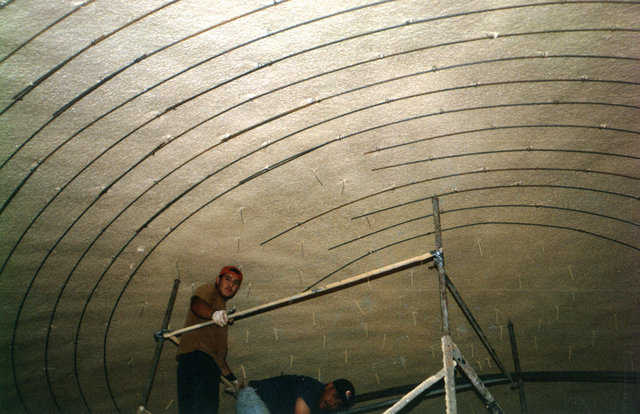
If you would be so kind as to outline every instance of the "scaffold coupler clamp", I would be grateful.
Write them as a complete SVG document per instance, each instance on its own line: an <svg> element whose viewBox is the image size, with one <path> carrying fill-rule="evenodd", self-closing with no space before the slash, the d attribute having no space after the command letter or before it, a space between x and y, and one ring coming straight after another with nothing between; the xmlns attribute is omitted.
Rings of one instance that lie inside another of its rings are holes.
<svg viewBox="0 0 640 414"><path fill-rule="evenodd" d="M515 390L515 389L519 389L521 385L519 378L516 373L516 375L512 375L512 378L513 380L510 385L510 389Z"/></svg>
<svg viewBox="0 0 640 414"><path fill-rule="evenodd" d="M164 336L165 333L170 332L168 329L163 329L154 333L154 339L158 342L164 341L166 339Z"/></svg>
<svg viewBox="0 0 640 414"><path fill-rule="evenodd" d="M431 251L431 253L434 259L435 264L439 267L444 267L444 258L443 254L442 249L438 249Z"/></svg>
<svg viewBox="0 0 640 414"><path fill-rule="evenodd" d="M233 307L227 311L227 315L230 316L235 313L236 313L237 309L235 305ZM236 321L232 318L231 317L228 321L228 325L234 325L232 324Z"/></svg>

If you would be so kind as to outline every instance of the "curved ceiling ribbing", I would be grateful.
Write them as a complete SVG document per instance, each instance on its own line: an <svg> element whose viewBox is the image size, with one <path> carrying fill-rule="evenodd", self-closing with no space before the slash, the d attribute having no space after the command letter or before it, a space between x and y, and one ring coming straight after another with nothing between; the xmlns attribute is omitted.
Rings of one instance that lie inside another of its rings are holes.
<svg viewBox="0 0 640 414"><path fill-rule="evenodd" d="M215 3L184 0L115 4L98 0L56 5L45 13L17 0L3 7L2 90L2 203L0 215L3 237L2 290L12 293L5 306L14 319L4 323L10 353L3 385L15 389L15 409L64 411L128 411L140 402L153 346L150 333L157 329L176 270L184 281L173 325L179 325L190 286L204 281L209 267L236 260L252 280L235 301L243 308L433 249L430 198L441 197L447 262L455 278L458 273L480 313L495 313L489 326L502 342L502 318L511 317L537 348L543 334L568 346L570 369L625 369L630 360L619 357L608 366L579 359L575 341L592 342L595 353L633 353L639 343L632 340L638 258L638 97L637 1L519 2L444 2L435 6L404 0L306 3L301 1ZM234 363L252 376L270 376L285 370L321 377L352 376L365 392L415 381L437 365L437 359L421 360L427 335L408 348L403 338L415 335L419 314L431 315L437 308L416 298L403 304L405 317L389 326L380 325L399 293L390 282L386 293L370 288L268 317L274 326L250 319L233 330L238 352ZM560 307L567 291L584 306L605 292L616 300L626 282L630 296L602 310L581 311L561 329ZM165 377L156 388L157 407L173 407L172 355L164 356ZM499 310L483 293L486 285L508 284L517 268L519 290L497 296L513 311ZM612 313L619 341L594 349L605 312ZM567 350L552 347L547 356L529 352L530 364L565 364ZM536 244L539 236L553 253L525 253L520 260L495 254ZM587 281L554 291L558 269L567 269L574 283L578 267ZM483 263L494 253L495 280L479 276L472 262ZM335 307L340 325L317 315L330 303ZM517 306L523 294L537 300L536 312ZM295 326L299 312L313 314L311 326ZM373 348L355 338L362 325ZM295 336L296 346L281 344L281 335ZM460 344L475 348L460 326ZM437 327L424 318L431 338L437 338ZM541 274L531 262L544 264L550 275ZM477 368L492 373L490 365L479 360ZM385 348L392 339L396 344L390 356ZM621 274L604 285L602 277ZM522 284L542 287L531 293ZM266 350L277 356L264 362ZM263 339L271 334L277 348Z"/></svg>

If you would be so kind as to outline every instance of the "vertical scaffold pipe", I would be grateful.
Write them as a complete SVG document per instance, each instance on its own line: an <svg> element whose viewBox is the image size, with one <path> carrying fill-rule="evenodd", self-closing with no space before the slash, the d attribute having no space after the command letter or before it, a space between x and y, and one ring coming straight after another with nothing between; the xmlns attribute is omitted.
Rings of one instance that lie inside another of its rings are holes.
<svg viewBox="0 0 640 414"><path fill-rule="evenodd" d="M456 395L455 372L456 363L453 356L455 346L450 336L445 334L441 339L443 357L443 361L445 376L444 374L445 396L446 414L457 414L457 400Z"/></svg>
<svg viewBox="0 0 640 414"><path fill-rule="evenodd" d="M440 221L439 200L435 196L432 200L434 224L436 249L432 254L439 273L439 286L442 322L442 335L449 335L448 307L447 300L446 276L444 268L444 259L442 253L442 249L441 226Z"/></svg>
<svg viewBox="0 0 640 414"><path fill-rule="evenodd" d="M521 414L527 414L528 411L524 389L524 383L522 379L520 363L519 356L513 323L509 319L508 326L509 332L515 371L516 371L516 379L519 390L520 403L521 407Z"/></svg>
<svg viewBox="0 0 640 414"><path fill-rule="evenodd" d="M141 408L146 408L149 400L154 380L161 355L164 342L164 338L160 335L156 336L157 341L150 375L148 383L143 395L143 400ZM160 333L168 329L169 324L177 295L178 289L180 283L180 279L175 279L170 297L162 324L162 327Z"/></svg>

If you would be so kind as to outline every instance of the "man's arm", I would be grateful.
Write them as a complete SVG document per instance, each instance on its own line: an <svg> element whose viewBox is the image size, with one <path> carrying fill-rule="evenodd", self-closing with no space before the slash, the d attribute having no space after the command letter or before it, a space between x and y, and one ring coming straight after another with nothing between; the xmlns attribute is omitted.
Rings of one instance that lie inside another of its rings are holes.
<svg viewBox="0 0 640 414"><path fill-rule="evenodd" d="M191 311L197 316L202 319L210 319L214 321L216 325L221 326L221 327L227 325L228 321L226 310L215 310L211 305L201 298L197 296L193 296L191 300Z"/></svg>
<svg viewBox="0 0 640 414"><path fill-rule="evenodd" d="M232 373L225 359L223 362L222 366L220 367L222 375L226 377L227 376Z"/></svg>
<svg viewBox="0 0 640 414"><path fill-rule="evenodd" d="M201 298L197 296L193 296L191 300L191 310L194 314L200 318L205 319L210 319L213 312L213 308L206 301Z"/></svg>
<svg viewBox="0 0 640 414"><path fill-rule="evenodd" d="M294 414L310 414L310 409L302 397L298 397L296 401Z"/></svg>
<svg viewBox="0 0 640 414"><path fill-rule="evenodd" d="M215 311L207 302L198 296L193 296L191 302L191 309L194 314L199 317L203 319L210 319ZM232 373L226 361L226 355L224 355L222 360L217 362L219 363L219 367L223 376L227 377L228 375Z"/></svg>

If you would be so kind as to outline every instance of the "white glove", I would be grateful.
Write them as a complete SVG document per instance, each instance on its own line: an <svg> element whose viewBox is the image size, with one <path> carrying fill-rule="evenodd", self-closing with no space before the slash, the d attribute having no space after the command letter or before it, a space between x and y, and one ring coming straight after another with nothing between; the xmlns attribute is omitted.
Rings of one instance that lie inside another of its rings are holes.
<svg viewBox="0 0 640 414"><path fill-rule="evenodd" d="M225 393L237 399L239 390L239 385L238 381L234 381L231 386L226 386L224 390Z"/></svg>
<svg viewBox="0 0 640 414"><path fill-rule="evenodd" d="M224 392L229 394L236 398L239 390L240 389L240 385L238 380L233 373L229 373L228 375L222 377L222 379L226 386Z"/></svg>
<svg viewBox="0 0 640 414"><path fill-rule="evenodd" d="M228 392L234 395L236 395L240 388L238 379L233 381L230 381L231 385L231 388L228 388Z"/></svg>
<svg viewBox="0 0 640 414"><path fill-rule="evenodd" d="M212 321L217 325L221 327L222 327L226 326L228 322L228 318L227 313L225 310L220 310L212 313L211 318Z"/></svg>

